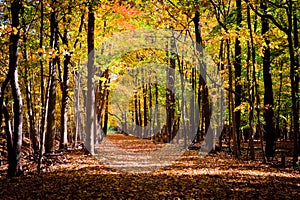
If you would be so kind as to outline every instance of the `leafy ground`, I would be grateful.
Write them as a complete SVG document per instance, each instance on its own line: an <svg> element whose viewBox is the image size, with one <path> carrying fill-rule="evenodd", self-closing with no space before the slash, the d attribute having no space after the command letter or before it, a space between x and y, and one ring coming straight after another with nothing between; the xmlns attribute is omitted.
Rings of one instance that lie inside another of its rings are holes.
<svg viewBox="0 0 300 200"><path fill-rule="evenodd" d="M41 174L37 174L36 169L36 164L24 158L24 165L25 175L21 177L10 179L5 178L5 165L0 168L0 198L3 199L300 199L300 172L288 167L284 168L274 167L262 164L258 161L237 160L225 152L210 154L204 158L197 157L197 151L189 150L179 159L170 166L166 167L154 172L146 173L128 173L108 168L104 166L96 159L92 156L84 154L83 150L74 150L52 159L48 159ZM118 145L128 149L135 149L134 145L129 146L129 139L121 135L113 138L120 137L124 138L124 143L119 141ZM150 143L138 141L136 146L143 151L153 148Z"/></svg>

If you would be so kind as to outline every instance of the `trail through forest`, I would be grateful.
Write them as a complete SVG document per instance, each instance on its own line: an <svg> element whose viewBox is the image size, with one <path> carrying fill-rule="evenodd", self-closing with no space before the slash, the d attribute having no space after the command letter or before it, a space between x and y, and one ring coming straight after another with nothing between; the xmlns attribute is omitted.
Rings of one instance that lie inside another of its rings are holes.
<svg viewBox="0 0 300 200"><path fill-rule="evenodd" d="M258 161L247 161L244 159L237 160L225 152L208 154L205 158L199 158L197 150L189 150L179 159L172 164L157 171L146 173L128 173L109 168L100 163L96 158L90 155L85 155L83 150L78 149L67 152L62 155L50 157L46 160L41 174L37 174L34 162L24 158L24 176L11 179L5 177L4 165L1 169L0 182L0 198L3 199L200 199L274 199L298 199L300 194L300 172L289 167L283 168L276 166L262 164ZM142 151L152 146L143 140L138 140L130 146L128 146L128 137L119 134L111 139L118 139L119 146L130 151L136 148ZM147 145L142 145L141 141L145 144Z"/></svg>

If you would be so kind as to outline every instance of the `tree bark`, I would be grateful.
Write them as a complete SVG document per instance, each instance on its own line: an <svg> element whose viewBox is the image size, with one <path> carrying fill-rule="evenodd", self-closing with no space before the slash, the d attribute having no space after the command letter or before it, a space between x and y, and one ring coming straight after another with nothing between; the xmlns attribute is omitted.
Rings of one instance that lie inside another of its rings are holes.
<svg viewBox="0 0 300 200"><path fill-rule="evenodd" d="M56 66L58 59L58 58L55 54L50 61L49 64L49 99L48 103L47 124L47 130L45 140L45 152L47 153L51 153L55 151L55 121L56 99ZM50 15L50 46L52 49L53 53L57 53L56 52L58 45L57 14L55 10L53 10ZM52 7L55 7L56 1L57 0L53 0L52 3Z"/></svg>
<svg viewBox="0 0 300 200"><path fill-rule="evenodd" d="M21 92L18 81L18 48L20 35L19 30L16 33L12 32L10 36L9 57L9 70L12 74L8 74L12 76L10 80L13 99L14 127L12 137L12 155L8 157L9 166L8 167L8 177L12 177L20 175L23 173L22 168L22 117L23 119L22 110L22 101ZM20 0L16 0L11 3L12 29L18 29L20 25L19 20L19 16L22 5Z"/></svg>
<svg viewBox="0 0 300 200"><path fill-rule="evenodd" d="M254 88L254 84L256 84L255 69L255 52L253 36L251 23L250 8L251 7L247 6L247 22L250 35L251 47L248 41L248 45L247 66L247 68L248 95L251 100L249 103L250 105L249 118L249 131L250 129L249 136L250 158L253 160L255 159L253 135L254 131L254 107L255 99ZM252 57L252 69L253 73L252 75L252 79L251 81L250 65L250 61Z"/></svg>
<svg viewBox="0 0 300 200"><path fill-rule="evenodd" d="M67 113L68 106L68 101L69 81L69 66L71 59L71 52L69 52L64 55L64 63L63 61L64 66L63 70L62 87L62 98L61 117L61 122L60 143L59 148L63 150L63 149L67 149L68 143L68 134L67 130L68 112ZM68 28L65 28L64 31L63 40L63 44L69 47L69 37ZM71 20L66 21L65 16L63 17L63 21L67 26L70 24ZM69 6L69 10L70 12L70 8Z"/></svg>
<svg viewBox="0 0 300 200"><path fill-rule="evenodd" d="M41 51L39 54L40 60L40 68L41 72L40 77L41 103L41 117L42 115L41 122L40 131L39 136L40 134L39 151L39 156L38 160L37 171L40 172L42 161L42 157L44 149L45 128L45 120L47 108L46 107L47 103L45 103L44 88L44 66L42 58L41 60L42 55ZM41 7L40 10L41 19L40 20L40 27L39 44L39 48L42 49L43 47L43 38L44 18L44 4L43 0L40 0Z"/></svg>
<svg viewBox="0 0 300 200"><path fill-rule="evenodd" d="M147 115L148 111L147 104L147 84L145 82L146 75L143 69L142 74L142 82L143 98L143 115L144 129L143 127L144 131L144 136L142 137L147 138L148 136L148 126L147 128L148 123L148 119Z"/></svg>
<svg viewBox="0 0 300 200"><path fill-rule="evenodd" d="M297 49L299 48L299 44L298 27L298 20L297 16L298 16L296 12L296 8L294 8L293 13L293 17L294 35L294 48ZM299 71L298 73L299 67L299 54L296 54L295 57L295 66L294 66L296 71L295 78L295 82L296 94L299 94ZM297 127L298 134L298 142L297 147L295 143L294 146L295 151L298 150L298 154L296 155L294 155L294 162L296 162L299 160L295 157L300 153L300 144L299 127L299 122L298 125L298 129ZM297 104L298 114L298 119L299 117L299 112L300 104L298 100ZM296 143L297 141L297 140L295 141Z"/></svg>
<svg viewBox="0 0 300 200"><path fill-rule="evenodd" d="M95 16L94 12L93 7L92 5L89 5L88 20L88 35L87 39L88 47L88 63L87 67L88 73L87 88L88 86L87 94L86 113L87 111L86 117L87 115L86 130L86 146L92 156L94 153L94 144L95 122L95 84L94 75L95 71L94 66L94 58L95 60L94 51L94 36L95 20Z"/></svg>
<svg viewBox="0 0 300 200"><path fill-rule="evenodd" d="M38 137L37 132L35 128L34 110L33 108L31 94L30 84L28 78L29 80L28 74L29 76L28 63L28 57L27 44L26 46L27 41L26 28L24 28L24 33L23 40L24 44L23 55L25 62L26 62L24 67L25 69L24 77L26 94L27 113L29 120L29 133L32 146L33 153L34 155L38 155L39 149Z"/></svg>
<svg viewBox="0 0 300 200"><path fill-rule="evenodd" d="M176 55L172 52L167 51L167 56L170 57L169 60L169 66L166 70L166 82L167 80L166 87L166 137L163 137L165 143L172 141L176 134L175 125L175 107L176 103L175 96L175 90L174 86L175 68L176 64L175 61L175 57ZM173 37L171 40L171 51L175 49L175 42Z"/></svg>
<svg viewBox="0 0 300 200"><path fill-rule="evenodd" d="M275 140L274 125L273 120L274 114L273 105L274 107L273 91L272 87L271 66L270 49L269 45L270 43L269 39L266 38L265 34L267 34L269 30L269 23L267 18L263 17L261 18L262 22L262 31L261 33L267 46L266 46L264 50L263 61L263 67L264 89L264 115L266 126L265 124L266 138L266 157L272 157L274 156L275 144ZM267 10L268 5L264 2L262 2L260 6L262 10L264 14Z"/></svg>
<svg viewBox="0 0 300 200"><path fill-rule="evenodd" d="M241 100L240 95L242 91L242 86L240 82L241 80L241 46L239 38L237 36L235 43L235 60L234 64L235 72L235 90L238 95L235 95L235 107L239 106L241 104ZM237 157L240 151L240 130L241 112L242 111L238 110L234 113L235 115L235 128L234 133L237 140L234 148L234 153ZM240 29L241 24L242 20L242 11L241 0L236 0L236 21L237 19L236 26L236 30L239 31Z"/></svg>

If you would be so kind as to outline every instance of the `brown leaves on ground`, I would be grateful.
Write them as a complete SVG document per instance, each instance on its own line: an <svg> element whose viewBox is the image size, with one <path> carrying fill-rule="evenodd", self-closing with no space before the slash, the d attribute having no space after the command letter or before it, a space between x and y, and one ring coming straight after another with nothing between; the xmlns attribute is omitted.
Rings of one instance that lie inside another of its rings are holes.
<svg viewBox="0 0 300 200"><path fill-rule="evenodd" d="M188 151L179 159L170 166L165 167L158 171L149 173L138 173L134 174L122 172L105 167L97 160L92 156L83 154L82 150L76 150L64 155L64 161L53 162L46 167L44 173L38 174L34 170L36 167L33 162L25 162L25 168L27 171L25 176L11 179L6 179L2 171L0 177L0 198L3 199L250 199L299 199L300 195L300 173L290 168L273 168L268 165L264 165L257 161L256 162L237 160L225 153L210 154L204 158L199 158L196 151ZM133 146L125 145L129 149L134 149ZM151 144L147 142L148 147L144 149L150 148ZM119 146L125 146L120 143Z"/></svg>
<svg viewBox="0 0 300 200"><path fill-rule="evenodd" d="M142 139L129 135L130 136L125 136L122 134L111 134L107 135L108 139L112 142L117 146L130 152L135 152L144 153L146 152L158 150L158 149L163 147L165 145L163 144L154 144L152 140L148 139Z"/></svg>

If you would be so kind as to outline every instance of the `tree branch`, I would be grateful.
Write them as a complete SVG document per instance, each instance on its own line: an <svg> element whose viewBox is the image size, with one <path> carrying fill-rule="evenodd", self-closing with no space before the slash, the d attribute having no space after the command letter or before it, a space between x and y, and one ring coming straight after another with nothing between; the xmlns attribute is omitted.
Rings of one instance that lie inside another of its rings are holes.
<svg viewBox="0 0 300 200"><path fill-rule="evenodd" d="M250 7L252 11L254 11L258 16L267 18L268 19L272 21L276 27L280 28L279 29L287 34L288 32L288 28L284 27L280 24L278 23L274 17L275 16L273 16L269 14L264 14L260 12L256 9L254 7L249 1L250 0L244 0Z"/></svg>

